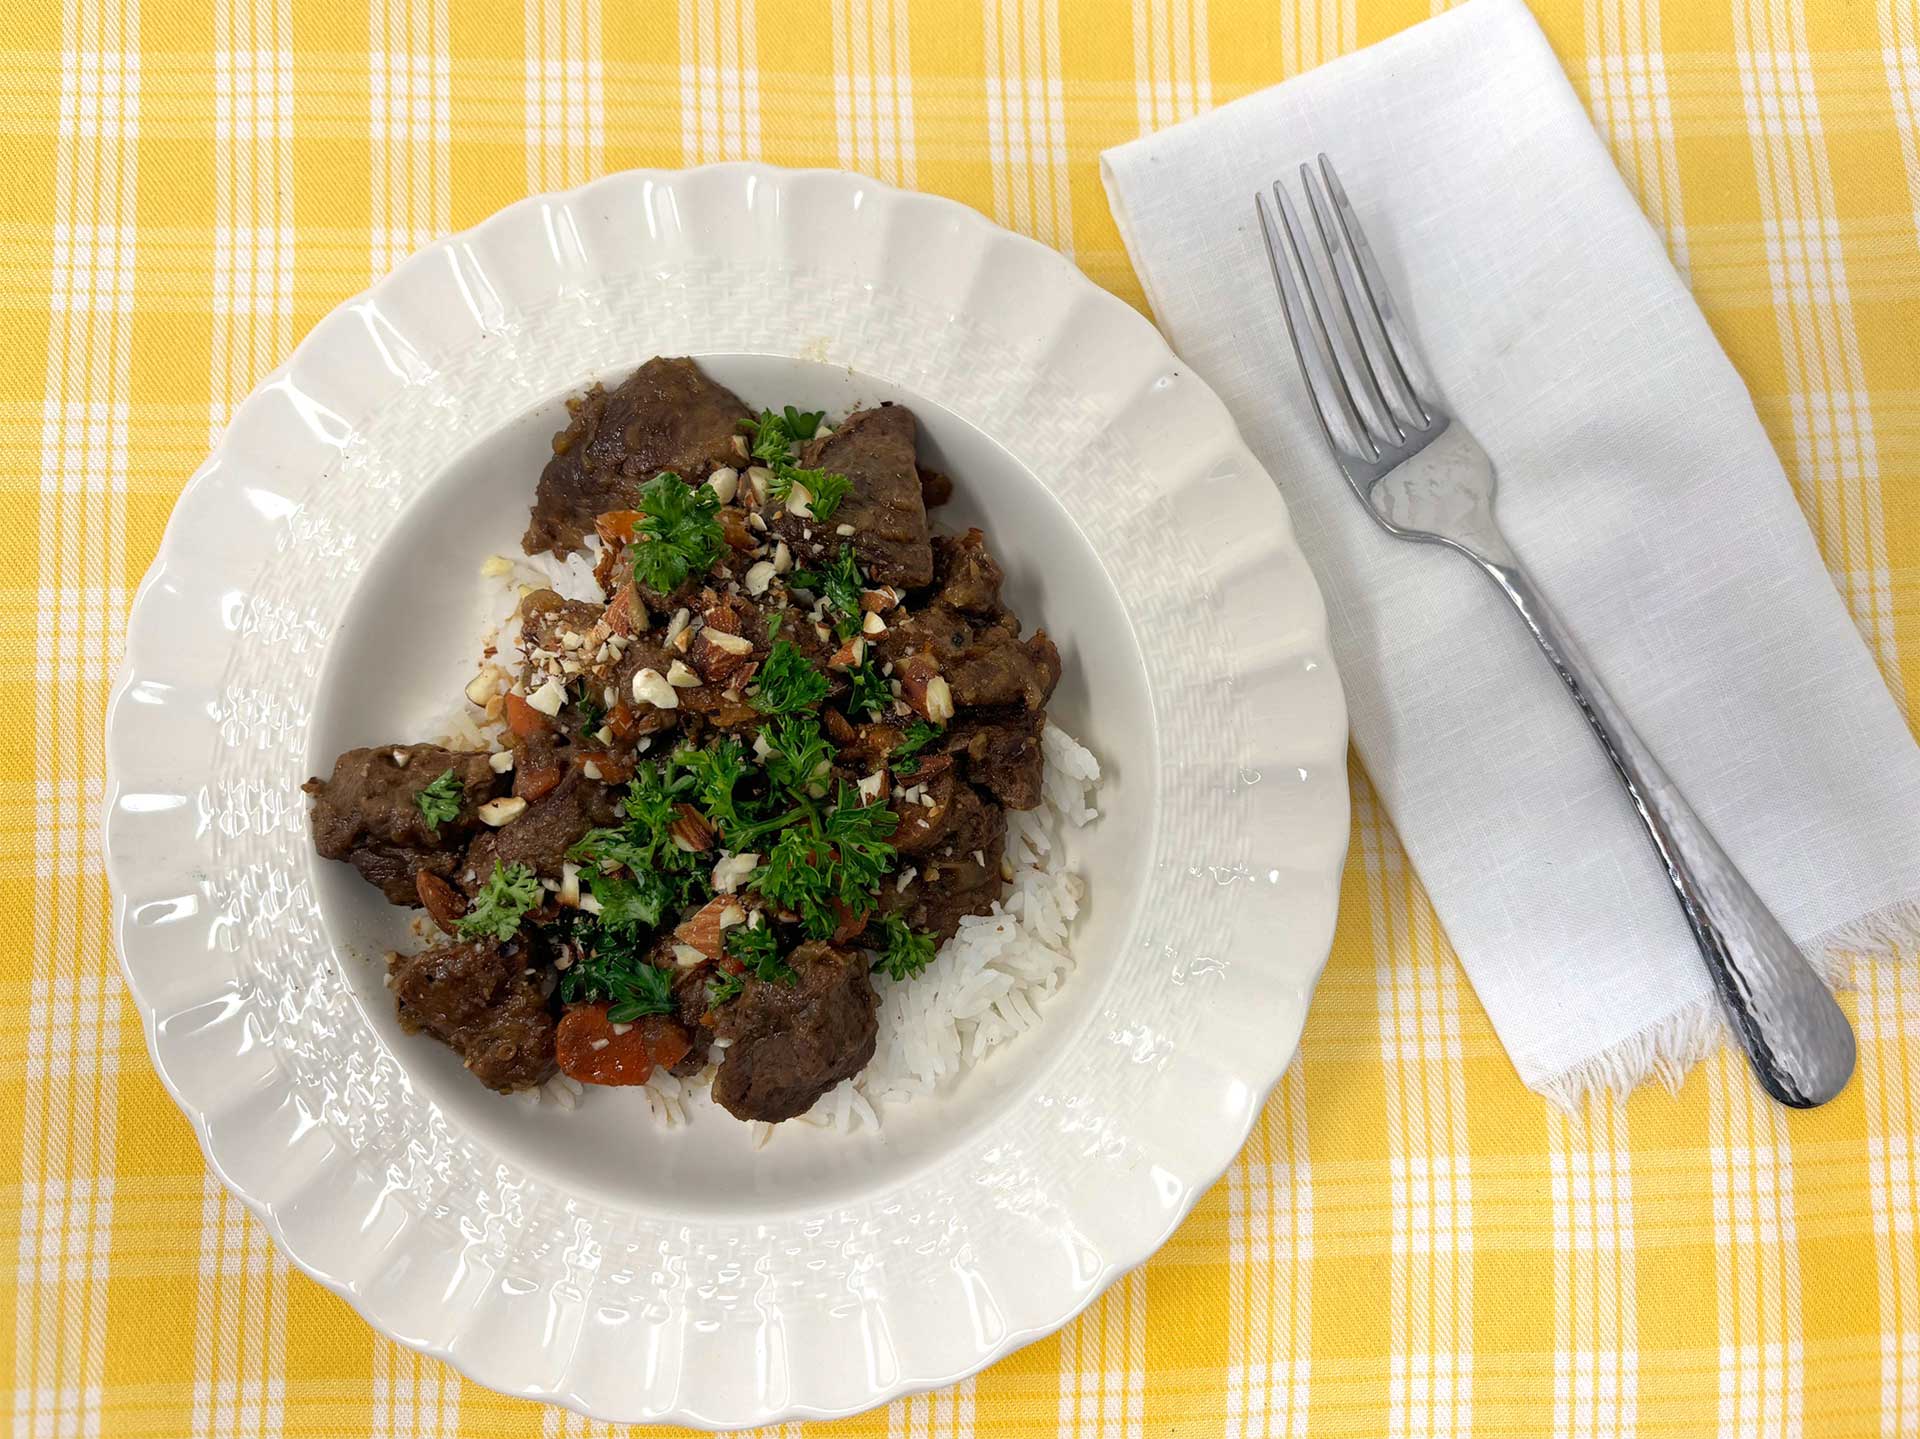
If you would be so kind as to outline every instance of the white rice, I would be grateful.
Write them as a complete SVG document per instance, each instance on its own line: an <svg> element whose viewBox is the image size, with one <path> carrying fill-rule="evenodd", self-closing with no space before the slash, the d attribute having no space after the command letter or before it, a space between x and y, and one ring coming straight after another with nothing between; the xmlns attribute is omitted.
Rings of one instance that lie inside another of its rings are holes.
<svg viewBox="0 0 1920 1439"><path fill-rule="evenodd" d="M1085 881L1064 863L1061 840L1069 828L1081 828L1099 816L1093 800L1101 771L1093 754L1051 721L1043 731L1044 774L1041 806L1031 811L1008 811L1005 857L1013 873L1004 895L987 915L966 917L923 974L905 983L879 978L878 1040L874 1057L861 1074L824 1094L800 1122L845 1132L880 1128L882 1109L949 1087L969 1068L1039 1022L1042 1003L1060 987L1073 964L1068 942L1085 896ZM521 586L550 587L566 598L597 599L590 552L559 562L546 555L506 557L506 571L495 577L516 599ZM668 1128L688 1124L698 1108L718 1109L708 1094L713 1066L688 1081L658 1069L641 1089L654 1122ZM446 742L474 748L502 747L504 725L478 723L476 710L464 702L445 720ZM579 1104L584 1087L563 1074L521 1098L570 1110ZM509 617L495 624L485 641L506 654L519 638ZM776 1125L752 1122L749 1138L756 1149L770 1141Z"/></svg>

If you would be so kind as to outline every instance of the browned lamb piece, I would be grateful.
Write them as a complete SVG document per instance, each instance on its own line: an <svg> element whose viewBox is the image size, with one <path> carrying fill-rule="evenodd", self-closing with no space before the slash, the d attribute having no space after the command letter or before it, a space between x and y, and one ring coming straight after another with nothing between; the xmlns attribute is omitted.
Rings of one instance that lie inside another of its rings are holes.
<svg viewBox="0 0 1920 1439"><path fill-rule="evenodd" d="M500 1092L529 1088L548 1078L555 1069L555 1021L531 969L532 959L524 938L503 943L492 940L446 942L411 955L388 955L389 985L395 995L400 1021L408 1033L425 1032L451 1047L481 1082Z"/></svg>
<svg viewBox="0 0 1920 1439"><path fill-rule="evenodd" d="M877 1034L877 1000L862 955L810 942L797 948L789 958L797 980L791 984L748 978L741 993L714 1015L716 1034L729 1041L712 1085L714 1098L739 1119L775 1122L805 1113L824 1092L864 1068L874 1053Z"/></svg>
<svg viewBox="0 0 1920 1439"><path fill-rule="evenodd" d="M554 455L541 473L523 546L528 554L548 550L562 557L580 548L599 514L633 508L640 486L668 469L692 484L701 481L716 468L739 462L732 440L751 413L732 392L708 378L690 358L652 358L611 392L597 383L584 396L569 401L570 423L554 438Z"/></svg>
<svg viewBox="0 0 1920 1439"><path fill-rule="evenodd" d="M324 858L349 862L394 904L417 905L415 874L422 869L441 876L451 875L470 835L479 824L477 808L506 785L493 771L485 752L459 752L424 744L374 746L347 751L336 760L330 779L311 778L301 788L315 799L311 820L316 849ZM419 794L451 769L459 785L461 808L455 817L430 826L419 805Z"/></svg>
<svg viewBox="0 0 1920 1439"><path fill-rule="evenodd" d="M772 533L787 542L798 565L816 566L837 555L842 544L851 544L860 567L871 582L905 588L926 585L933 577L933 556L915 450L917 426L911 412L902 406L888 405L852 413L831 435L815 438L801 447L799 465L844 474L852 488L826 521L795 515L770 495L762 511Z"/></svg>

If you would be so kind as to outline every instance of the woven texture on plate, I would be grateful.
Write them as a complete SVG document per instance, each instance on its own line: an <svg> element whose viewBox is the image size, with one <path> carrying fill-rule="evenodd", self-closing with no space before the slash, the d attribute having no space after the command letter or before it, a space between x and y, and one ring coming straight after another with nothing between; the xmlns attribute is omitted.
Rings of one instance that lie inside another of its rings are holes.
<svg viewBox="0 0 1920 1439"><path fill-rule="evenodd" d="M1069 254L1098 280L1138 301L1100 192L1097 151L1401 28L1423 7L1214 0L767 3L479 5L11 5L1 35L1 277L9 341L0 351L8 730L0 745L1 871L15 922L0 980L0 1163L8 1166L0 1232L17 1257L0 1321L18 1435L580 1433L579 1420L496 1396L386 1342L270 1252L258 1228L205 1176L185 1125L152 1077L110 948L98 834L103 706L129 600L178 489L238 401L316 319L416 246L522 196L617 168L738 158L847 166L959 198ZM814 1432L1098 1435L1920 1433L1920 982L1914 965L1868 970L1846 1003L1861 1032L1860 1077L1835 1106L1794 1116L1764 1104L1730 1056L1706 1063L1681 1088L1566 1120L1517 1084L1360 778L1341 929L1296 1063L1242 1157L1161 1255L1067 1329L955 1389ZM1751 387L1840 589L1898 695L1920 679L1920 17L1909 0L1858 7L1750 0L1671 7L1551 0L1536 10L1619 162Z"/></svg>

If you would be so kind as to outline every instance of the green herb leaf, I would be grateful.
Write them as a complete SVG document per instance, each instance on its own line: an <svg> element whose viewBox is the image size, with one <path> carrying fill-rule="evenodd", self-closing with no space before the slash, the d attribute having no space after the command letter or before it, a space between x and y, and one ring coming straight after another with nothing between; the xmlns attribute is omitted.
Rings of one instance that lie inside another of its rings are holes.
<svg viewBox="0 0 1920 1439"><path fill-rule="evenodd" d="M861 619L860 602L865 582L851 545L843 545L837 557L821 569L792 572L791 581L794 585L823 597L837 616L836 626L847 625L857 627ZM842 638L854 631L842 629Z"/></svg>
<svg viewBox="0 0 1920 1439"><path fill-rule="evenodd" d="M457 818L464 804L464 789L453 768L449 768L416 794L415 800L430 833L437 838L439 826Z"/></svg>
<svg viewBox="0 0 1920 1439"><path fill-rule="evenodd" d="M505 942L516 933L524 916L540 903L543 893L538 877L528 866L516 863L503 866L496 860L491 876L473 900L466 914L457 924L457 931L465 939L489 937Z"/></svg>
<svg viewBox="0 0 1920 1439"><path fill-rule="evenodd" d="M760 670L751 702L755 708L766 714L787 714L811 708L825 698L830 688L828 679L789 641L783 639L775 642L767 660Z"/></svg>
<svg viewBox="0 0 1920 1439"><path fill-rule="evenodd" d="M923 972L936 955L938 945L934 934L912 930L899 915L886 915L881 922L883 945L872 970L885 973L894 981L913 979Z"/></svg>
<svg viewBox="0 0 1920 1439"><path fill-rule="evenodd" d="M739 996L745 986L745 975L728 973L716 970L710 978L707 999L710 1008L718 1008Z"/></svg>
<svg viewBox="0 0 1920 1439"><path fill-rule="evenodd" d="M736 812L734 788L747 774L744 752L737 739L727 735L705 749L681 748L670 757L669 766L675 772L690 777L693 783L692 800L723 830L741 822L742 817Z"/></svg>
<svg viewBox="0 0 1920 1439"><path fill-rule="evenodd" d="M753 880L754 887L775 905L799 915L808 933L815 938L826 939L838 925L832 906L835 885L831 873L831 848L810 826L797 826L786 830L768 853L766 861Z"/></svg>
<svg viewBox="0 0 1920 1439"><path fill-rule="evenodd" d="M601 727L605 720L606 710L595 698L589 695L583 695L574 702L579 718L579 727L584 734L591 735Z"/></svg>
<svg viewBox="0 0 1920 1439"><path fill-rule="evenodd" d="M725 543L718 519L719 495L708 484L690 486L669 470L647 484L640 490L639 505L642 513L631 550L635 579L641 585L659 594L669 593L692 576L704 574L720 556Z"/></svg>
<svg viewBox="0 0 1920 1439"><path fill-rule="evenodd" d="M588 951L561 975L560 995L563 1003L608 1002L608 1018L615 1023L630 1023L645 1016L670 1014L675 1010L672 972L649 964L644 951L619 936L603 932L590 938Z"/></svg>
<svg viewBox="0 0 1920 1439"><path fill-rule="evenodd" d="M608 874L597 869L589 869L584 876L590 892L601 907L599 919L602 926L611 929L649 929L659 924L669 905L673 903L675 887L668 876L652 870L645 871L642 878L631 879Z"/></svg>
<svg viewBox="0 0 1920 1439"><path fill-rule="evenodd" d="M875 903L873 892L892 867L897 853L887 841L899 823L899 816L882 803L864 804L857 790L843 781L838 788L834 808L822 818L821 832L833 847L835 861L828 869L834 892L852 915L869 913Z"/></svg>
<svg viewBox="0 0 1920 1439"><path fill-rule="evenodd" d="M733 927L726 932L725 947L728 953L745 964L754 977L764 982L793 985L798 982L798 975L781 956L777 937L771 927L763 926L752 928L743 925Z"/></svg>
<svg viewBox="0 0 1920 1439"><path fill-rule="evenodd" d="M803 792L826 777L835 753L834 748L821 732L819 721L811 713L778 717L762 730L768 752L763 762L771 782L782 789Z"/></svg>
<svg viewBox="0 0 1920 1439"><path fill-rule="evenodd" d="M884 714L891 705L893 698L888 681L870 658L848 674L851 688L847 703L848 714L857 716L865 713L876 718Z"/></svg>
<svg viewBox="0 0 1920 1439"><path fill-rule="evenodd" d="M911 774L919 768L919 753L944 733L944 727L916 718L908 724L902 741L894 747L890 757L891 767L896 774Z"/></svg>
<svg viewBox="0 0 1920 1439"><path fill-rule="evenodd" d="M788 498L795 482L801 484L809 494L808 507L815 521L828 521L852 488L851 483L844 474L820 469L803 469L788 465L775 469L771 490L775 497L784 501Z"/></svg>

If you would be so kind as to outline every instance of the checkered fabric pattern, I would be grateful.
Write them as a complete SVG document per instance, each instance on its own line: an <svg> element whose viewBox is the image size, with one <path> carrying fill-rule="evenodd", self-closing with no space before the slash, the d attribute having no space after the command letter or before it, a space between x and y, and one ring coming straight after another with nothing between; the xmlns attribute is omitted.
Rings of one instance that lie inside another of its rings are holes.
<svg viewBox="0 0 1920 1439"><path fill-rule="evenodd" d="M1099 282L1140 303L1097 179L1096 152L1384 36L1425 13L1399 0L644 0L539 0L523 9L453 0L14 3L0 26L0 494L0 681L18 723L0 734L0 892L14 921L0 947L0 1232L18 1258L0 1296L15 1435L578 1435L601 1427L492 1394L368 1331L342 1303L294 1272L215 1182L149 1068L111 950L99 834L103 708L129 601L179 489L239 400L316 319L416 246L522 196L621 167L745 159L844 166L956 197L1070 255ZM1152 1264L1122 1280L1078 1322L960 1386L807 1434L1147 1436L1920 1435L1920 965L1868 969L1845 1001L1861 1037L1859 1077L1833 1106L1792 1115L1762 1100L1734 1057L1573 1118L1549 1110L1511 1072L1363 775L1355 773L1355 832L1334 952L1295 1063L1234 1166ZM1753 392L1833 575L1897 696L1920 684L1920 10L1913 0L1537 0L1540 18L1620 165Z"/></svg>

